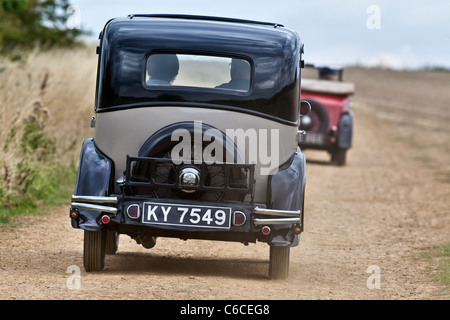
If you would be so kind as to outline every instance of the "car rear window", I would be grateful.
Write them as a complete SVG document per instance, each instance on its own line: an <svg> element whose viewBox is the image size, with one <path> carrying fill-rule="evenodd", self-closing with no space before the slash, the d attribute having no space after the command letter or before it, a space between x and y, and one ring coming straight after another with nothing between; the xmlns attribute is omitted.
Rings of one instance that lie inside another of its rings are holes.
<svg viewBox="0 0 450 320"><path fill-rule="evenodd" d="M178 54L159 53L150 55L147 59L145 83L148 88L155 88L163 86L178 86L208 88L242 92L247 92L250 90L251 78L251 64L247 61L242 59L227 57L185 54Z"/></svg>

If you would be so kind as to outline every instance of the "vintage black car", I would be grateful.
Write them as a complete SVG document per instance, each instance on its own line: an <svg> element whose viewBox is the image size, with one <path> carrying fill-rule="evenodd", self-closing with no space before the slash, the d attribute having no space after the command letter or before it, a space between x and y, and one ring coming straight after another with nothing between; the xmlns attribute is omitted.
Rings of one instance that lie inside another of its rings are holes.
<svg viewBox="0 0 450 320"><path fill-rule="evenodd" d="M247 243L266 242L270 247L269 278L284 278L288 277L290 248L297 246L304 227L305 158L298 146L300 115L309 113L310 105L300 101L300 86L303 46L298 34L279 24L217 17L154 14L150 15L133 15L108 21L100 36L95 112L91 124L95 129L95 137L85 141L82 147L78 177L70 211L72 227L84 230L84 268L88 271L98 271L104 268L105 254L113 254L117 251L119 234L127 235L146 248L155 246L157 238L202 239Z"/></svg>

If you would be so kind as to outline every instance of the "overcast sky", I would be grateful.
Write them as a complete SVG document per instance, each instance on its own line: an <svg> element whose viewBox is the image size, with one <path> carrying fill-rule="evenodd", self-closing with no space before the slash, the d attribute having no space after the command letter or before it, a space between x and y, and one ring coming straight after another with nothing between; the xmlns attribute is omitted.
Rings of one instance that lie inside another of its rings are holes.
<svg viewBox="0 0 450 320"><path fill-rule="evenodd" d="M148 1L128 0L124 1L104 0L71 0L72 5L76 6L79 16L71 15L74 19L70 22L80 22L83 28L92 31L93 38L97 38L105 23L111 18L127 16L132 13L168 13L219 16L275 22L282 24L286 27L297 31L305 45L305 59L307 63L342 65L360 64L370 66L379 65L395 68L416 68L426 66L444 66L450 69L450 1L444 0L270 0L247 1L243 0L180 0Z"/></svg>

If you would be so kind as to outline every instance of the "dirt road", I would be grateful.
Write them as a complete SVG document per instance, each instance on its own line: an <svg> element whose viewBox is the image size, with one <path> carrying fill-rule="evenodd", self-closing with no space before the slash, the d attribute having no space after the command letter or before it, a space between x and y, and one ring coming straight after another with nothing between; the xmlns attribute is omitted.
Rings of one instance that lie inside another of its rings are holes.
<svg viewBox="0 0 450 320"><path fill-rule="evenodd" d="M424 257L421 253L450 241L450 208L449 140L448 123L438 115L434 121L416 123L405 118L416 104L397 101L406 111L379 109L369 83L363 83L355 100L355 145L348 155L348 166L336 167L328 164L329 156L322 152L307 151L307 183L305 229L300 245L291 251L291 268L289 280L273 281L267 279L269 250L266 244L251 244L247 247L240 244L203 241L183 241L175 239L160 239L153 250L145 250L126 236L121 236L118 253L114 256L107 256L105 272L87 274L82 267L82 231L72 229L68 217L68 207L55 208L43 216L22 217L17 220L16 227L0 227L0 299L281 299L285 300L306 299L450 299L433 278L436 273L436 259ZM357 70L349 70L350 80L361 81L364 74ZM74 283L71 271L81 268L80 283ZM425 146L426 137L434 139ZM443 117L449 113L448 104ZM435 84L427 82L431 89Z"/></svg>

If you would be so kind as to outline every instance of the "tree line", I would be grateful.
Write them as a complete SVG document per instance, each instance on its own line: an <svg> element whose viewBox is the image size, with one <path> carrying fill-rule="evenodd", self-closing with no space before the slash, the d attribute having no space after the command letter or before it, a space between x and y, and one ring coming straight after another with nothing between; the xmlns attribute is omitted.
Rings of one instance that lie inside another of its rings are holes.
<svg viewBox="0 0 450 320"><path fill-rule="evenodd" d="M79 36L88 32L77 28L67 28L67 22L71 15L71 13L69 9L71 5L69 0L0 0L0 54L5 55L18 54L22 51L31 49L38 46L45 50L56 46L63 47L69 47L79 44Z"/></svg>

